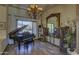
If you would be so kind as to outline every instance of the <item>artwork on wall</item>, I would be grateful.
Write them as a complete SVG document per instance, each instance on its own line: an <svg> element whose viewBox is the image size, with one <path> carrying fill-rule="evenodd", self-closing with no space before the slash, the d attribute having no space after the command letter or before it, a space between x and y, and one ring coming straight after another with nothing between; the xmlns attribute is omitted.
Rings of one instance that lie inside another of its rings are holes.
<svg viewBox="0 0 79 59"><path fill-rule="evenodd" d="M0 30L6 30L6 22L0 22Z"/></svg>

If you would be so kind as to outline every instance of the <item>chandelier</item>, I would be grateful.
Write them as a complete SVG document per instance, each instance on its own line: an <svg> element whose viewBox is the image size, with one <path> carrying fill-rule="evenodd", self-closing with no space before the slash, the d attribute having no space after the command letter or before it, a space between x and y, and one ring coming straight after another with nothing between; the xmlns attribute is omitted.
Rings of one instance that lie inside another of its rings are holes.
<svg viewBox="0 0 79 59"><path fill-rule="evenodd" d="M28 14L34 19L38 18L37 17L37 15L41 14L41 13L43 10L43 8L39 7L37 6L39 5L33 4L31 5L27 8L27 10Z"/></svg>

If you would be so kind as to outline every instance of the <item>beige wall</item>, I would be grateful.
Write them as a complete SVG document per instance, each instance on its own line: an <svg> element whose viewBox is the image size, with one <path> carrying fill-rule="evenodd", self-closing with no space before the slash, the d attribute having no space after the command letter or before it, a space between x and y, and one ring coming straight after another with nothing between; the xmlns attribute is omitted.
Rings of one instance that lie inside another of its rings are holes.
<svg viewBox="0 0 79 59"><path fill-rule="evenodd" d="M7 13L6 7L2 6L0 6L0 22L5 22L6 24L7 20L7 16L6 11ZM6 38L6 30L0 30L0 39L2 39Z"/></svg>
<svg viewBox="0 0 79 59"><path fill-rule="evenodd" d="M7 28L3 29L5 30L0 30L0 55L2 53L5 48L7 44L6 37L7 39ZM6 6L0 5L0 22L4 22L3 23L5 22L7 26L7 7Z"/></svg>
<svg viewBox="0 0 79 59"><path fill-rule="evenodd" d="M77 28L76 35L76 43L77 41L76 46L77 44L76 48L78 48L76 50L79 54L79 5L77 5L76 8L76 30Z"/></svg>
<svg viewBox="0 0 79 59"><path fill-rule="evenodd" d="M42 18L43 22L43 25L46 26L46 17L52 13L60 13L60 20L62 25L60 26L70 25L72 20L74 20L76 16L76 5L70 5L66 4L68 5L56 5L56 6L49 9L50 10L45 11L43 15L43 20ZM70 21L70 24L67 22ZM67 23L68 23L68 24L67 25Z"/></svg>
<svg viewBox="0 0 79 59"><path fill-rule="evenodd" d="M76 50L75 50L78 54L79 52L79 5L60 5L56 6L47 11L43 14L43 25L46 26L46 17L52 13L60 13L60 20L62 24L61 26L65 26L66 24L70 26L74 26L72 24L72 20L76 21ZM68 20L70 24L67 24Z"/></svg>
<svg viewBox="0 0 79 59"><path fill-rule="evenodd" d="M26 12L26 10L25 10L21 8L21 9L15 7L19 5L10 6L9 4L8 8L8 13L9 11L8 15L9 13L8 18L8 22L9 20L8 25L8 32L12 31L12 30L16 29L16 22L17 18L19 20L22 18L26 18L27 20L28 16Z"/></svg>
<svg viewBox="0 0 79 59"><path fill-rule="evenodd" d="M8 18L8 32L12 31L12 30L16 29L16 20L23 20L36 21L39 23L39 19L38 21L33 19L30 19L27 12L25 11L27 10L25 10L21 8L22 9L16 8L17 5L13 6L15 7L10 6L8 8L8 13L9 11L8 15L9 13Z"/></svg>

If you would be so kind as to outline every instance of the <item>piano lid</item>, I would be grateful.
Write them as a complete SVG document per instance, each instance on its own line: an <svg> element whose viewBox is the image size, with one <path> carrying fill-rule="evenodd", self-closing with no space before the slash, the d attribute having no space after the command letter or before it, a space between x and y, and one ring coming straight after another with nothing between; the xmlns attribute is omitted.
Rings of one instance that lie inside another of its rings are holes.
<svg viewBox="0 0 79 59"><path fill-rule="evenodd" d="M15 34L20 31L21 31L29 25L24 25L23 27L19 28L18 28L14 30L9 33L11 36L11 34Z"/></svg>

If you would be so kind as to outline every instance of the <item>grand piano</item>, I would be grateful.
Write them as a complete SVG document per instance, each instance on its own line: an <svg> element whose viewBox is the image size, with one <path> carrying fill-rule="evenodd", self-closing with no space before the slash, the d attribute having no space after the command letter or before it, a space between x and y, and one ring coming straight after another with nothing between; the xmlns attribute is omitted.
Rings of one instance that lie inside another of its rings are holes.
<svg viewBox="0 0 79 59"><path fill-rule="evenodd" d="M24 46L28 45L28 44L33 42L34 45L34 41L33 38L35 37L34 34L27 32L25 32L19 33L29 25L26 25L20 28L18 28L14 30L9 33L9 38L13 40L15 45L16 44L17 44L20 51L20 48L22 42L24 44Z"/></svg>

